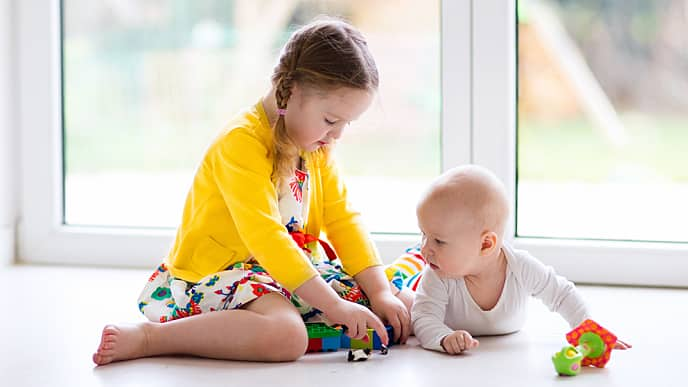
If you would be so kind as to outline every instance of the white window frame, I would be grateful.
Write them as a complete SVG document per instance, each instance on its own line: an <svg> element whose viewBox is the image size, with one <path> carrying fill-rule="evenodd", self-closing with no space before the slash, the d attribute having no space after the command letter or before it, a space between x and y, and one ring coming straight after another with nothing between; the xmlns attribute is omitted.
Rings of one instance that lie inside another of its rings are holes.
<svg viewBox="0 0 688 387"><path fill-rule="evenodd" d="M15 145L18 139L18 131L15 125L15 98L17 94L14 73L16 69L14 58L14 25L12 17L13 4L6 1L0 1L0 186L4 188L0 192L0 269L14 261L15 253L15 230L16 218L18 213L17 162L18 153Z"/></svg>
<svg viewBox="0 0 688 387"><path fill-rule="evenodd" d="M515 156L516 118L516 0L474 0L472 16L473 24L472 66L473 70L473 162L491 168L507 183L512 203L516 203L516 160ZM513 218L510 223L510 234L516 247L528 250L545 263L553 266L561 274L574 281L587 283L629 285L688 287L688 243L662 243L526 238L514 236L515 224Z"/></svg>
<svg viewBox="0 0 688 387"><path fill-rule="evenodd" d="M19 58L22 173L18 258L19 262L132 267L154 267L166 253L175 231L167 228L158 230L129 228L83 227L68 226L62 223L63 184L62 175L63 166L61 150L62 142L60 1L55 0L17 1L17 15ZM470 45L470 2L442 1L442 41L442 123L453 123L442 125L442 166L451 166L470 162L470 91L469 86L470 62L468 52ZM374 239L383 258L388 261L420 239L415 235L373 234Z"/></svg>

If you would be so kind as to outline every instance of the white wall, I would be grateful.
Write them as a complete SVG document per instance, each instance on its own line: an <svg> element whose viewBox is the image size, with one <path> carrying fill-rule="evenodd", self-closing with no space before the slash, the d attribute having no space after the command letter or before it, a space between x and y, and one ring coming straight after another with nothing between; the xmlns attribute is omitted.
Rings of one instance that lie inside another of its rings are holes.
<svg viewBox="0 0 688 387"><path fill-rule="evenodd" d="M14 262L15 256L15 228L17 216L18 200L18 175L16 171L20 169L18 164L19 158L16 152L18 145L18 132L15 117L17 88L15 66L16 51L14 49L15 36L13 23L14 7L14 1L0 0L0 268Z"/></svg>

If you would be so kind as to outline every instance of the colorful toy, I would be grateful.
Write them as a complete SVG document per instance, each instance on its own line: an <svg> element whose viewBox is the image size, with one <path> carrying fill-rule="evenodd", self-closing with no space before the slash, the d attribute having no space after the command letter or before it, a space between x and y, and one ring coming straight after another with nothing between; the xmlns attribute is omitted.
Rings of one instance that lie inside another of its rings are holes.
<svg viewBox="0 0 688 387"><path fill-rule="evenodd" d="M331 327L323 323L306 323L306 326L309 339L308 341L307 352L319 352L338 351L341 346L342 329Z"/></svg>
<svg viewBox="0 0 688 387"><path fill-rule="evenodd" d="M579 374L582 366L591 366L603 368L610 359L612 349L617 339L615 335L592 320L586 320L566 335L567 341L571 344L564 347L552 356L552 361L558 374L564 376L575 376Z"/></svg>
<svg viewBox="0 0 688 387"><path fill-rule="evenodd" d="M370 348L367 348L363 349L350 349L348 352L347 357L347 361L352 362L352 361L356 362L365 361L369 359L372 355L371 354L371 350Z"/></svg>
<svg viewBox="0 0 688 387"><path fill-rule="evenodd" d="M362 349L379 350L387 352L387 348L382 344L378 335L372 328L368 328L368 341L349 338L344 332L343 328L339 326L333 327L329 326L324 323L306 323L309 340L307 350L307 352L317 352L336 351L341 348L352 349ZM386 326L387 333L389 338L393 338L393 330L391 326Z"/></svg>

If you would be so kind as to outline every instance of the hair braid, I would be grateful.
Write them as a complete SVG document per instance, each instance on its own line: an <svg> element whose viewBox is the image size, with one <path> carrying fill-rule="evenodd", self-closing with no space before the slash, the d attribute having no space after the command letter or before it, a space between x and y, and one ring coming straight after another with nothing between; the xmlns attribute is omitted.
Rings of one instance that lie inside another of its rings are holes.
<svg viewBox="0 0 688 387"><path fill-rule="evenodd" d="M291 89L293 85L293 76L289 71L280 77L275 89L275 95L277 103L277 107L281 109L285 109L287 105L289 99L291 95Z"/></svg>
<svg viewBox="0 0 688 387"><path fill-rule="evenodd" d="M294 85L298 84L299 88L319 92L327 92L343 87L367 90L376 90L378 85L378 72L363 35L349 24L339 19L323 18L302 27L294 32L282 50L278 63L275 67L271 78L275 91L277 109L287 109ZM277 181L288 178L292 174L298 158L299 150L289 136L283 115L279 115L273 129L274 139L273 180Z"/></svg>

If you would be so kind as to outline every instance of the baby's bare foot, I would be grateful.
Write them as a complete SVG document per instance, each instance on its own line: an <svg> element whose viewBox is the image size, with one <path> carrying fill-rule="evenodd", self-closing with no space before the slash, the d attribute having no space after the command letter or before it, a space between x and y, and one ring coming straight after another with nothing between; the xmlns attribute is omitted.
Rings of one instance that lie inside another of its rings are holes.
<svg viewBox="0 0 688 387"><path fill-rule="evenodd" d="M101 341L97 351L93 355L93 360L95 364L102 365L117 361L140 358L145 356L148 345L148 331L147 322L133 325L109 325L105 326L102 332Z"/></svg>

